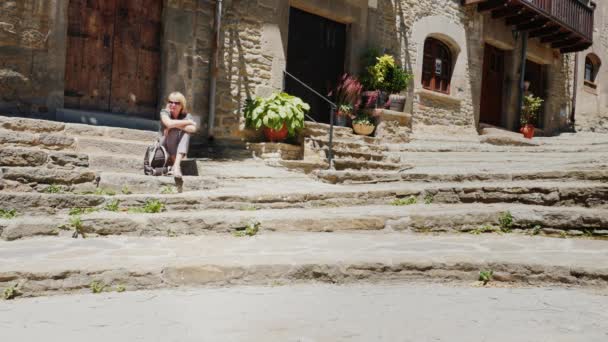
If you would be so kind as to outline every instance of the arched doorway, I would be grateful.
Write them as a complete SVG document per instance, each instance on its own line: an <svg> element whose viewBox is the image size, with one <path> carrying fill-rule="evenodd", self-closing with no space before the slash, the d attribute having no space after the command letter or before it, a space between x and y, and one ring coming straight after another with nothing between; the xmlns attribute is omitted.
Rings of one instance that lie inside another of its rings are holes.
<svg viewBox="0 0 608 342"><path fill-rule="evenodd" d="M65 80L65 108L89 110L117 113L151 119L155 117L157 108L160 66L160 43L162 0L70 0L68 10L68 29Z"/></svg>

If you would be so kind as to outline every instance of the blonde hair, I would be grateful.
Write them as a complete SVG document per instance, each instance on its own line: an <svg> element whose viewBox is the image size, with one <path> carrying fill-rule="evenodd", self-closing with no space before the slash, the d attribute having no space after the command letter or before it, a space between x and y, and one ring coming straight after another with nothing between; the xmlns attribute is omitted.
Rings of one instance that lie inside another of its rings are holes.
<svg viewBox="0 0 608 342"><path fill-rule="evenodd" d="M182 93L178 92L173 92L168 96L167 101L180 102L181 106L180 114L185 113L187 113L187 102L185 97Z"/></svg>

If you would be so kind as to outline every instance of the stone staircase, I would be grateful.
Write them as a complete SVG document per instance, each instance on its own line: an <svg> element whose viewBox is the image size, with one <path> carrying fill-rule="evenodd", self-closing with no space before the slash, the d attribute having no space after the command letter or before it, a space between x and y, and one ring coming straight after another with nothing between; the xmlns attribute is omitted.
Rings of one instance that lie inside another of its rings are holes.
<svg viewBox="0 0 608 342"><path fill-rule="evenodd" d="M32 192L60 192L87 193L101 190L112 192L136 193L159 192L168 187L185 188L191 191L211 188L217 186L213 179L202 177L184 177L184 183L177 184L171 177L150 178L143 175L143 157L147 146L157 138L157 132L129 129L54 122L50 121L20 118L0 117L0 168L1 172L0 189L7 191Z"/></svg>
<svg viewBox="0 0 608 342"><path fill-rule="evenodd" d="M481 269L491 269L501 276L497 281L512 284L555 285L605 287L608 283L608 268L604 265L608 235L608 171L593 160L604 160L607 152L590 152L585 158L576 153L560 158L535 153L536 168L522 170L507 168L518 160L525 164L530 155L507 152L484 165L485 155L461 155L451 152L429 152L413 169L403 152L388 150L374 138L353 136L346 128L336 129L336 170L320 170L312 176L268 166L261 160L231 161L199 161L199 171L206 177L186 176L180 194L172 178L143 176L137 169L117 166L123 158L141 160L141 154L127 146L113 164L114 150L90 149L116 139L130 146L145 145L152 133L101 127L74 127L68 124L1 118L0 248L0 290L15 286L24 297L91 291L92 282L103 283L110 289L123 286L127 291L168 287L247 284L288 284L305 281L317 281L334 283L393 280L474 281ZM308 125L305 153L323 160L325 151L323 125ZM110 161L98 168L90 160L102 156ZM459 170L463 164L476 164L477 170ZM82 145L82 139L102 141ZM563 166L574 160L578 165Z"/></svg>
<svg viewBox="0 0 608 342"><path fill-rule="evenodd" d="M303 160L299 161L290 160L286 161L280 161L279 164L290 169L298 169L307 173L311 173L320 180L334 183L336 179L335 174L345 174L349 176L339 178L342 183L357 182L361 178L358 174L373 175L378 174L397 177L399 172L411 168L410 164L400 163L398 159L385 154L389 149L381 144L381 139L373 137L354 134L351 128L334 126L333 142L334 169L328 171L327 158L329 151L329 125L320 123L306 122L306 126L300 135L303 142Z"/></svg>

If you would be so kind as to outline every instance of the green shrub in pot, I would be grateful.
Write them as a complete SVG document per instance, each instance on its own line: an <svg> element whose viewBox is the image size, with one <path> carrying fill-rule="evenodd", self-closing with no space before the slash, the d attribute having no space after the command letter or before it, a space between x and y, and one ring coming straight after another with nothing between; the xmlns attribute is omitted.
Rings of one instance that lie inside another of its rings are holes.
<svg viewBox="0 0 608 342"><path fill-rule="evenodd" d="M244 117L246 121L246 126L251 128L258 129L266 127L279 131L285 124L290 136L294 136L298 131L304 127L304 114L310 110L310 106L298 97L282 92L273 94L267 98L257 97L253 99L247 99L244 111Z"/></svg>

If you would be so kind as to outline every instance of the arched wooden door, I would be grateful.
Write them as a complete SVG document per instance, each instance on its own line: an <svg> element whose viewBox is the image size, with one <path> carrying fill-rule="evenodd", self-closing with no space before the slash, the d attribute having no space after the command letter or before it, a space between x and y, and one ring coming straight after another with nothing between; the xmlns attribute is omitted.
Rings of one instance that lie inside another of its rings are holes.
<svg viewBox="0 0 608 342"><path fill-rule="evenodd" d="M154 118L157 107L160 65L160 26L163 0L70 0L68 14L68 34L65 81L65 107L70 108L92 110L133 115L148 118Z"/></svg>

